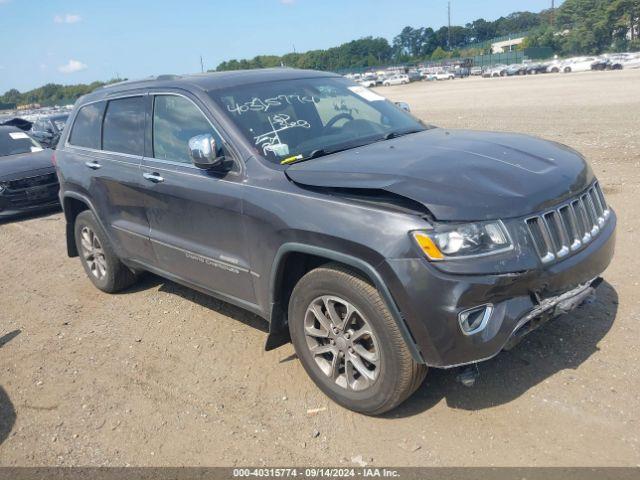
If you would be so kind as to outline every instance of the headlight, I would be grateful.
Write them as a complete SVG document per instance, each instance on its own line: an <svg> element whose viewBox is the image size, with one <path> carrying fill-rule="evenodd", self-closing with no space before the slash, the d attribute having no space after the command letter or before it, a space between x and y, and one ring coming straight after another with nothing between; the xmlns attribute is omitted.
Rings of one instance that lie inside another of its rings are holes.
<svg viewBox="0 0 640 480"><path fill-rule="evenodd" d="M6 183L0 182L0 194L2 194L5 190L7 188L7 184Z"/></svg>
<svg viewBox="0 0 640 480"><path fill-rule="evenodd" d="M414 239L425 255L432 261L489 255L507 251L514 247L506 229L501 221L491 221L461 224L438 224L429 230L410 232Z"/></svg>

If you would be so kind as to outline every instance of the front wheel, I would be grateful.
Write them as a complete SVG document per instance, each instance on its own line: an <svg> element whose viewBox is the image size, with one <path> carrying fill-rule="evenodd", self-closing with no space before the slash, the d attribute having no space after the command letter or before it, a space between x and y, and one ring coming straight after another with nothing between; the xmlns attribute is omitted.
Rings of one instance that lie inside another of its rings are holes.
<svg viewBox="0 0 640 480"><path fill-rule="evenodd" d="M414 361L395 321L376 288L355 272L341 265L331 264L311 271L301 278L292 293L288 313L290 334L298 357L309 376L322 391L337 403L349 409L370 415L377 415L393 409L405 400L420 386L427 372L426 367Z"/></svg>

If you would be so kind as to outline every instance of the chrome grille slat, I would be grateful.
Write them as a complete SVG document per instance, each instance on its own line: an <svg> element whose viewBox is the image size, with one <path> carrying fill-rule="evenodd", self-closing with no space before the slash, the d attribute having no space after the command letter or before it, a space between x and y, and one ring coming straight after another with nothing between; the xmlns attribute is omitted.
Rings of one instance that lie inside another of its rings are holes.
<svg viewBox="0 0 640 480"><path fill-rule="evenodd" d="M543 263L548 263L562 258L578 250L590 242L601 230L609 216L609 211L599 184L596 182L579 196L554 208L525 220L535 248Z"/></svg>

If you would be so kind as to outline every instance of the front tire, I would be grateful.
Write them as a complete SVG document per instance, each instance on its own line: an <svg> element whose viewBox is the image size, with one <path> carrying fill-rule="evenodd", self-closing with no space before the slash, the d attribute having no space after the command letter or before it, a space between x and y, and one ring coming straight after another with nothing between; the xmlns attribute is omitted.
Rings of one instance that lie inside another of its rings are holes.
<svg viewBox="0 0 640 480"><path fill-rule="evenodd" d="M91 211L85 210L76 217L74 228L75 240L81 262L89 279L99 289L108 293L115 293L131 286L137 279L136 274L123 264L116 255L108 238Z"/></svg>
<svg viewBox="0 0 640 480"><path fill-rule="evenodd" d="M335 402L349 409L369 415L379 415L396 407L405 400L420 386L427 372L426 366L415 362L390 311L375 287L355 272L338 264L330 264L311 271L302 277L292 292L288 313L290 334L296 353L307 373L318 387Z"/></svg>

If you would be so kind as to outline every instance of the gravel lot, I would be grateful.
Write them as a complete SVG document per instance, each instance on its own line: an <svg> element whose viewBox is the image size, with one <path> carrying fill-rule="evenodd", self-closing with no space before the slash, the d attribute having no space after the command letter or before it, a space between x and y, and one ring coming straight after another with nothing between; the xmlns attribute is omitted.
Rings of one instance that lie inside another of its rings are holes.
<svg viewBox="0 0 640 480"><path fill-rule="evenodd" d="M386 97L409 102L417 116L442 127L519 131L566 143L587 155L619 217L617 254L596 301L535 331L516 349L480 365L481 378L472 390L455 383L456 372L432 370L415 396L386 417L371 418L348 412L327 400L305 375L290 346L264 353L265 323L246 312L149 274L137 287L118 295L106 295L92 287L77 260L65 257L64 222L61 212L0 223L0 465L273 465L416 465L579 466L640 465L640 348L640 257L632 249L640 243L640 70L491 79L467 79L378 89Z"/></svg>

